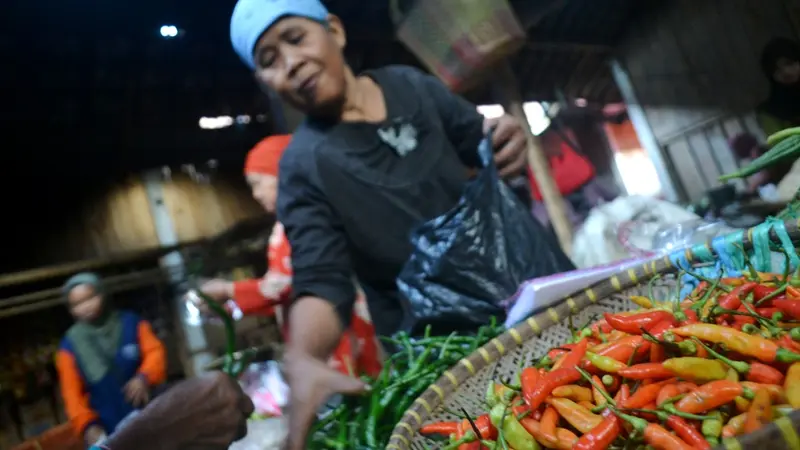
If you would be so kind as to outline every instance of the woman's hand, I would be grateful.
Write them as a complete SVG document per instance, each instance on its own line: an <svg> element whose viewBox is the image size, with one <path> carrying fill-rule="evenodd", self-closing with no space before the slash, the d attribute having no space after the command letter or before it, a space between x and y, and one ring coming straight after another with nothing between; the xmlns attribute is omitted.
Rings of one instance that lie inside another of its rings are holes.
<svg viewBox="0 0 800 450"><path fill-rule="evenodd" d="M509 115L505 115L498 118L484 120L484 133L487 133L490 129L494 129L492 136L493 145L495 152L495 163L501 176L505 178L517 177L525 169L527 162L527 140L522 126L517 119Z"/></svg>
<svg viewBox="0 0 800 450"><path fill-rule="evenodd" d="M233 283L229 281L221 279L213 279L205 282L200 288L201 292L219 302L223 302L232 298L234 294Z"/></svg>
<svg viewBox="0 0 800 450"><path fill-rule="evenodd" d="M285 450L302 450L306 448L307 435L319 409L328 399L332 395L338 393L349 395L364 393L369 388L362 381L356 378L347 376L329 367L326 363L307 354L295 351L286 354L284 364L284 371L290 387L289 418L289 433L285 446Z"/></svg>
<svg viewBox="0 0 800 450"><path fill-rule="evenodd" d="M246 421L253 411L253 405L234 379L220 372L213 372L200 377L189 379L178 384L154 400L134 418L110 437L106 443L107 447L117 450L137 450L145 448L156 450L168 450L184 448L200 448L208 450L226 450L231 443L245 436L247 429Z"/></svg>
<svg viewBox="0 0 800 450"><path fill-rule="evenodd" d="M145 378L141 375L137 375L126 383L123 389L126 400L131 403L134 407L139 408L144 407L149 401L149 387Z"/></svg>

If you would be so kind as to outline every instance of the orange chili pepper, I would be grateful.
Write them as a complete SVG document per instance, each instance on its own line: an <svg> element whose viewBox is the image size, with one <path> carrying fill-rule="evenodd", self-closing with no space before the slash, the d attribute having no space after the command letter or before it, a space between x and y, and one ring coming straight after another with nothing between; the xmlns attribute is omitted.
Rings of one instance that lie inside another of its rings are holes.
<svg viewBox="0 0 800 450"><path fill-rule="evenodd" d="M621 377L634 380L655 379L664 379L674 377L673 373L660 362L651 362L634 365L620 370L616 373ZM653 348L660 347L660 346L655 345L651 347L651 353Z"/></svg>
<svg viewBox="0 0 800 450"><path fill-rule="evenodd" d="M789 404L795 409L800 408L800 363L793 363L788 370L784 382L784 390Z"/></svg>
<svg viewBox="0 0 800 450"><path fill-rule="evenodd" d="M546 437L548 441L556 443L558 439L556 435L556 430L559 418L558 410L548 404L543 413L540 422L542 434Z"/></svg>
<svg viewBox="0 0 800 450"><path fill-rule="evenodd" d="M605 404L606 402L605 398L601 392L598 388L603 389L607 393L608 393L603 386L602 380L596 375L592 377L594 382L592 385L592 391L594 402L597 405Z"/></svg>
<svg viewBox="0 0 800 450"><path fill-rule="evenodd" d="M577 404L589 410L593 409L596 405L590 402L585 401L581 401Z"/></svg>
<svg viewBox="0 0 800 450"><path fill-rule="evenodd" d="M775 404L783 404L787 402L786 394L782 386L778 385L758 383L747 381L740 383L745 388L746 388L753 392L762 389L766 390L770 395L771 400Z"/></svg>
<svg viewBox="0 0 800 450"><path fill-rule="evenodd" d="M549 440L549 438L542 433L540 422L528 417L519 420L520 423L531 436L547 447L562 450L570 450L578 439L574 434L563 428L557 428L555 432L557 440L553 441Z"/></svg>
<svg viewBox="0 0 800 450"><path fill-rule="evenodd" d="M731 328L710 324L693 324L671 330L677 335L687 337L695 337L702 340L725 345L730 350L746 356L752 357L766 363L779 362L793 362L800 361L800 354L781 348L775 343L759 336L750 335Z"/></svg>
<svg viewBox="0 0 800 450"><path fill-rule="evenodd" d="M670 384L661 388L657 396L656 403L657 406L660 406L665 403L669 399L673 398L680 394L678 384Z"/></svg>
<svg viewBox="0 0 800 450"><path fill-rule="evenodd" d="M747 390L739 383L732 382L727 380L718 380L707 383L701 386L689 393L675 404L676 408L680 411L695 414L701 413L716 408L732 401L736 398L745 394Z"/></svg>
<svg viewBox="0 0 800 450"><path fill-rule="evenodd" d="M676 379L670 379L640 387L623 405L624 408L628 408L639 409L650 403L655 401L662 387L667 384L674 383ZM625 388L627 385L623 385Z"/></svg>
<svg viewBox="0 0 800 450"><path fill-rule="evenodd" d="M772 418L772 406L769 393L766 390L762 389L757 391L748 411L744 425L743 432L748 433L755 431L761 427L764 423L769 422Z"/></svg>
<svg viewBox="0 0 800 450"><path fill-rule="evenodd" d="M554 389L551 394L554 397L568 398L576 402L585 401L591 401L593 398L591 389L576 385L567 385L563 386L560 386Z"/></svg>
<svg viewBox="0 0 800 450"><path fill-rule="evenodd" d="M564 428L557 428L556 433L558 439L557 448L565 450L571 450L578 440L579 439L577 435L571 431Z"/></svg>
<svg viewBox="0 0 800 450"><path fill-rule="evenodd" d="M551 398L546 401L555 409L561 417L576 429L582 433L587 433L600 424L603 420L602 416L595 414L570 400L565 398Z"/></svg>

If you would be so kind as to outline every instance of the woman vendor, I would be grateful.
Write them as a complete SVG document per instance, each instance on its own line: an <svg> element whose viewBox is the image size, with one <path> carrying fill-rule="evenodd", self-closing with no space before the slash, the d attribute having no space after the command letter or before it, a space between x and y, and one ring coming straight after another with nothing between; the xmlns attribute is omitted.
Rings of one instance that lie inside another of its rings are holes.
<svg viewBox="0 0 800 450"><path fill-rule="evenodd" d="M282 225L278 222L272 230L267 251L268 271L263 278L234 282L216 279L204 283L200 290L213 299L222 302L232 299L232 303L228 304L230 311L240 310L243 315L258 315L275 316L283 324L285 312L282 307L291 297L292 268L291 261L291 249ZM330 361L332 367L346 374L353 373L377 375L381 367L376 337L367 309L363 292L358 290L350 328L344 333ZM245 177L255 200L269 213L275 213L278 183L278 163L291 138L290 134L266 137L248 153L244 169Z"/></svg>
<svg viewBox="0 0 800 450"><path fill-rule="evenodd" d="M308 117L297 129L280 162L277 214L292 247L293 285L294 300L289 315L289 343L285 357L285 371L291 390L289 422L289 449L305 449L305 436L319 406L333 393L357 393L366 388L362 381L331 370L325 363L349 323L356 296L353 279L363 288L377 334L385 336L410 327L408 312L396 286L396 277L413 250L408 236L415 226L446 213L457 204L467 181L467 167L480 167L476 148L485 131L494 127L495 161L502 177L517 177L526 166L525 136L519 122L508 116L486 121L471 104L448 91L438 80L410 67L393 66L355 75L344 61L345 31L339 18L329 13L319 0L239 0L231 18L231 38L235 51L259 79ZM535 255L530 258L565 258L555 245L551 254Z"/></svg>
<svg viewBox="0 0 800 450"><path fill-rule="evenodd" d="M93 445L115 430L118 424L135 409L143 407L149 403L152 388L163 383L166 378L166 357L163 345L153 332L149 323L131 312L116 310L109 305L99 276L92 273L80 273L70 278L63 287L69 310L75 320L75 324L69 328L56 355L56 362L66 413L72 425L88 444Z"/></svg>

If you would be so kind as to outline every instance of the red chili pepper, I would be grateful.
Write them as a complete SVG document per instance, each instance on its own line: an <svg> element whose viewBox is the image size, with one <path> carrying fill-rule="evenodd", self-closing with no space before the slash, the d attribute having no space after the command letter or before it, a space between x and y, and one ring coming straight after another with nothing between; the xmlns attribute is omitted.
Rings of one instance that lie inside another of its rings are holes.
<svg viewBox="0 0 800 450"><path fill-rule="evenodd" d="M666 380L640 387L635 393L626 400L622 406L625 408L639 409L650 403L655 401L663 386L676 382L674 378L672 379ZM623 385L624 387L628 385Z"/></svg>
<svg viewBox="0 0 800 450"><path fill-rule="evenodd" d="M698 430L681 418L674 415L670 415L667 420L666 423L678 436L695 449L707 450L711 448L710 444L706 440L702 434Z"/></svg>
<svg viewBox="0 0 800 450"><path fill-rule="evenodd" d="M782 312L779 308L775 307L764 307L762 308L757 308L756 310L757 314L765 318L771 318L774 314L778 312Z"/></svg>
<svg viewBox="0 0 800 450"><path fill-rule="evenodd" d="M732 326L736 326L741 327L747 324L755 324L756 320L754 317L750 316L737 315L733 315L732 320ZM746 310L742 311L746 313Z"/></svg>
<svg viewBox="0 0 800 450"><path fill-rule="evenodd" d="M492 440L496 439L498 435L498 431L491 422L490 417L487 413L475 419L475 424L479 431L483 439Z"/></svg>
<svg viewBox="0 0 800 450"><path fill-rule="evenodd" d="M593 336L598 337L602 334L606 334L612 331L613 328L603 319L601 319L590 326L590 330L592 331Z"/></svg>
<svg viewBox="0 0 800 450"><path fill-rule="evenodd" d="M664 333L670 329L674 328L674 321L671 319L660 322L649 330L650 335L651 334L658 339L661 339Z"/></svg>
<svg viewBox="0 0 800 450"><path fill-rule="evenodd" d="M588 341L585 337L577 343L567 356L565 356L559 368L562 369L571 369L577 366L584 357L586 353L588 346Z"/></svg>
<svg viewBox="0 0 800 450"><path fill-rule="evenodd" d="M800 352L800 343L793 340L789 334L786 334L777 341L775 342L782 348L795 352Z"/></svg>
<svg viewBox="0 0 800 450"><path fill-rule="evenodd" d="M686 316L686 320L684 320L679 323L681 326L694 323L698 323L699 321L699 317L696 311L687 308L682 310L684 315Z"/></svg>
<svg viewBox="0 0 800 450"><path fill-rule="evenodd" d="M753 298L754 302L759 302L768 296L773 294L777 289L776 287L767 286L762 284L759 284L754 288L753 293ZM786 298L782 294L775 297L770 301L766 303L762 303L765 307L767 303L770 303L776 299L783 297Z"/></svg>
<svg viewBox="0 0 800 450"><path fill-rule="evenodd" d="M735 288L720 298L718 305L723 308L731 310L735 310L739 308L741 304L741 297L745 296L753 291L758 284L754 282L747 282Z"/></svg>
<svg viewBox="0 0 800 450"><path fill-rule="evenodd" d="M776 308L789 317L796 320L800 319L800 300L791 300L785 299L783 300L773 300L772 306Z"/></svg>
<svg viewBox="0 0 800 450"><path fill-rule="evenodd" d="M655 344L651 343L649 360L654 363L657 362L663 362L666 358L666 350L663 346L659 344Z"/></svg>
<svg viewBox="0 0 800 450"><path fill-rule="evenodd" d="M601 450L609 447L619 435L622 429L619 418L612 414L608 414L603 421L589 432L582 435L575 444L573 448L576 450Z"/></svg>
<svg viewBox="0 0 800 450"><path fill-rule="evenodd" d="M441 435L448 436L457 432L457 428L461 425L457 422L438 422L424 425L420 428L419 432L424 435L440 434Z"/></svg>
<svg viewBox="0 0 800 450"><path fill-rule="evenodd" d="M654 379L662 379L671 378L674 376L672 372L664 368L663 364L659 362L653 362L649 363L644 363L635 365L622 369L616 373L624 378L635 380Z"/></svg>
<svg viewBox="0 0 800 450"><path fill-rule="evenodd" d="M538 409L550 393L557 387L573 383L582 379L581 375L575 367L570 368L561 368L547 373L535 386L528 395L523 394L523 399L532 410Z"/></svg>
<svg viewBox="0 0 800 450"><path fill-rule="evenodd" d="M654 448L661 450L691 450L693 447L661 426L653 423L647 423L643 435L645 442Z"/></svg>
<svg viewBox="0 0 800 450"><path fill-rule="evenodd" d="M537 385L541 377L540 371L533 367L526 367L520 374L520 382L523 399L531 398L534 394Z"/></svg>
<svg viewBox="0 0 800 450"><path fill-rule="evenodd" d="M459 428L455 434L456 440L459 440L465 437L468 432L472 431L471 425L467 419L463 419L460 424ZM477 441L461 444L458 448L458 450L481 450L481 443Z"/></svg>
<svg viewBox="0 0 800 450"><path fill-rule="evenodd" d="M648 331L663 321L674 320L674 316L669 312L661 310L657 310L648 312L626 316L618 315L612 315L608 313L604 314L605 319L608 324L615 329L623 332L635 335L642 335L644 330Z"/></svg>
<svg viewBox="0 0 800 450"><path fill-rule="evenodd" d="M607 347L597 352L598 355L610 357L618 361L627 363L630 359L632 355L636 352L638 356L646 356L649 354L650 342L646 341L642 336L628 336L612 343ZM587 368L591 366L583 364L583 368Z"/></svg>

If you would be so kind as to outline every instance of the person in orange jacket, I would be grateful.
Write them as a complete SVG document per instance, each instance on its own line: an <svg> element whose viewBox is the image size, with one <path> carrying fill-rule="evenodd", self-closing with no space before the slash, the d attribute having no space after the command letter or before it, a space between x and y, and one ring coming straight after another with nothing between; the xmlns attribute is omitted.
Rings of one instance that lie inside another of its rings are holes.
<svg viewBox="0 0 800 450"><path fill-rule="evenodd" d="M205 282L201 289L206 295L220 302L233 301L227 304L229 311L239 310L244 315L259 315L276 316L281 324L287 311L283 309L291 299L292 289L291 249L281 224L276 223L270 236L267 252L268 271L263 278L234 282L218 279ZM329 363L344 374L358 373L376 375L381 371L380 353L363 292L358 289L350 329L344 333ZM291 139L291 135L275 135L263 139L247 155L244 172L253 196L267 212L274 213L276 208L278 177L278 165L280 158Z"/></svg>
<svg viewBox="0 0 800 450"><path fill-rule="evenodd" d="M132 312L116 310L109 306L100 277L93 273L80 273L70 278L62 288L69 310L76 322L68 330L56 355L56 365L67 416L75 430L90 445L95 444L113 432L123 419L135 410L149 403L152 388L164 383L166 376L166 356L164 347L153 331L149 323Z"/></svg>

